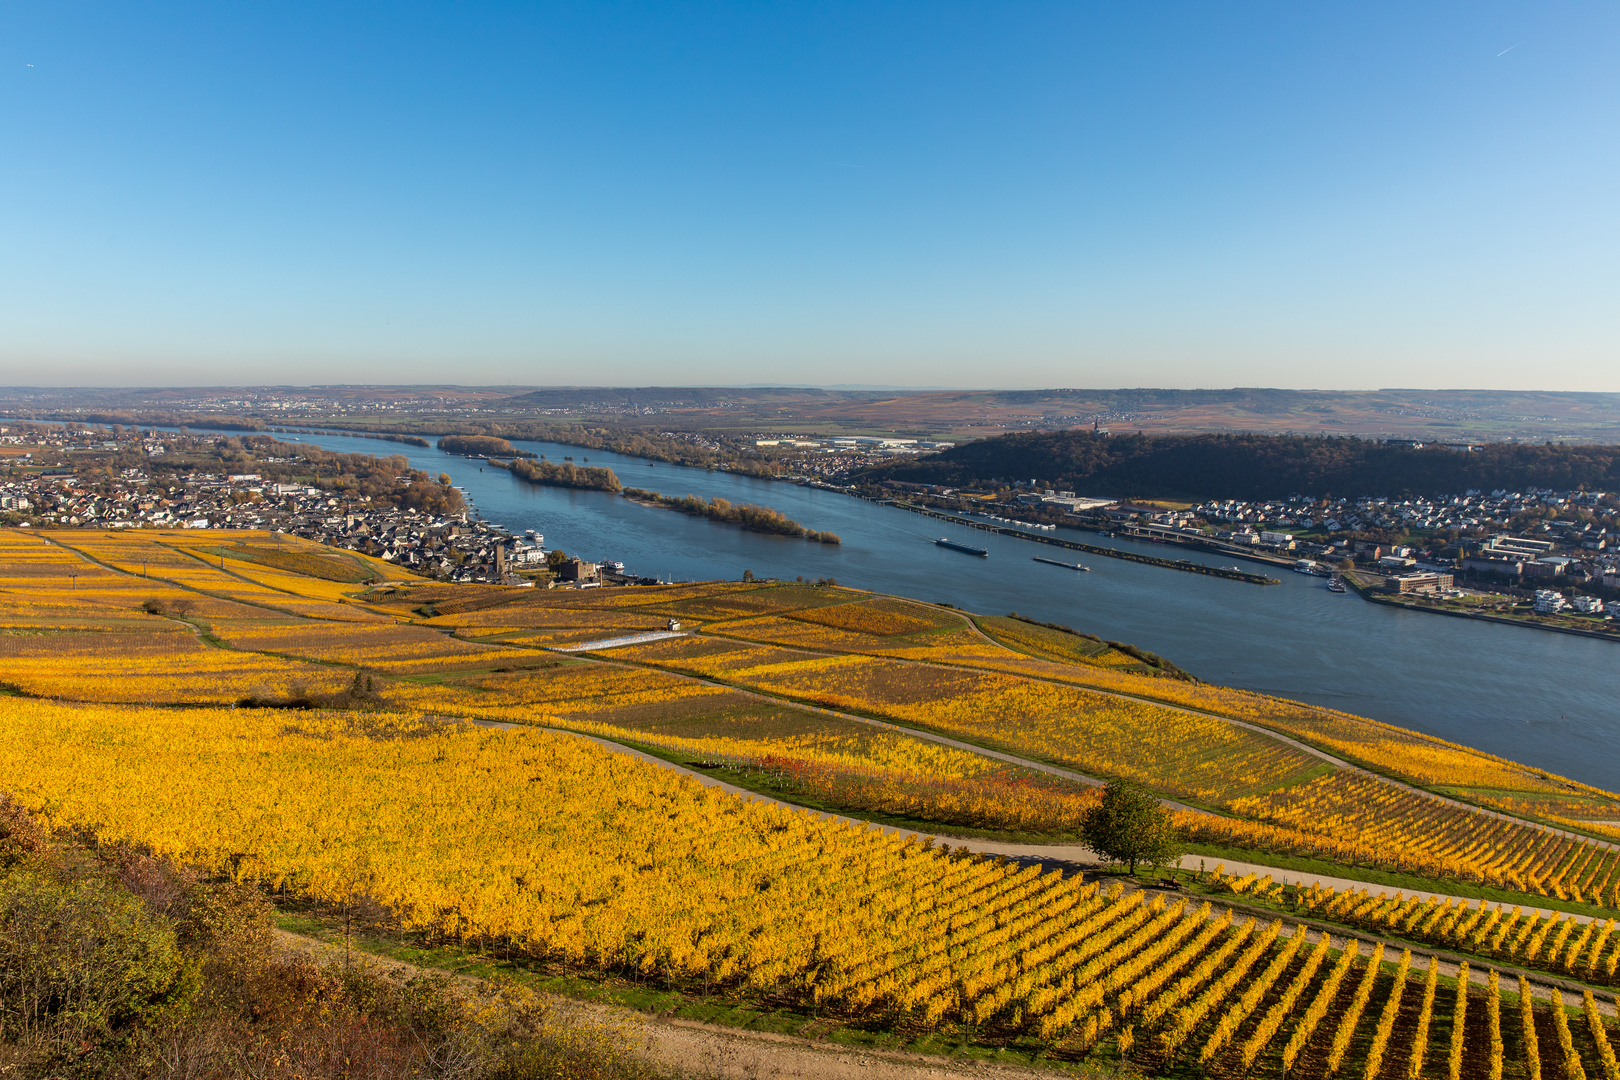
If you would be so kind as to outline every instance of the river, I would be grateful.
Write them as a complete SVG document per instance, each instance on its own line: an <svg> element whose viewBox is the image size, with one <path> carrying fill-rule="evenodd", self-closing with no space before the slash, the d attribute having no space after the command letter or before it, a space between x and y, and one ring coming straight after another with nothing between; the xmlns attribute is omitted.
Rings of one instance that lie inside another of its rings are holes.
<svg viewBox="0 0 1620 1080"><path fill-rule="evenodd" d="M514 444L552 460L611 467L626 486L771 506L809 528L839 533L844 543L834 546L755 533L596 492L531 486L492 466L439 451L362 438L324 435L297 437L334 451L405 455L417 469L449 473L484 517L514 532L536 529L548 545L591 560L620 559L630 572L670 580L737 579L748 569L761 578L834 578L840 583L993 614L1012 611L1144 647L1203 679L1339 709L1415 729L1613 790L1620 787L1620 648L1613 642L1395 609L1327 591L1324 579L1281 571L1281 586L1259 586L1090 555L949 524L839 493L542 442ZM1062 536L1165 556L1165 546L1061 529ZM990 551L984 559L935 546L941 535ZM1086 564L1089 574L1035 562L1034 555ZM1232 558L1188 551L1190 559L1230 566Z"/></svg>

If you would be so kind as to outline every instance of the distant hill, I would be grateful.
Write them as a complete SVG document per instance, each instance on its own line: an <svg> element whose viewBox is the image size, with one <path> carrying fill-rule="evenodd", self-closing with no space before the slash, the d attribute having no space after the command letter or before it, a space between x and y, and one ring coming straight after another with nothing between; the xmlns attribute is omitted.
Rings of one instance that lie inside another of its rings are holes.
<svg viewBox="0 0 1620 1080"><path fill-rule="evenodd" d="M402 431L419 434L479 433L539 437L487 430L495 422L588 422L750 436L762 433L886 435L959 441L1003 433L1068 430L1097 422L1116 431L1154 434L1243 433L1498 442L1514 440L1576 444L1620 444L1620 393L1530 390L1432 389L1345 391L1266 388L1186 389L1153 388L978 390L892 390L873 388L768 386L324 387L89 388L0 388L0 415L51 421L208 426L253 431L286 424Z"/></svg>
<svg viewBox="0 0 1620 1080"><path fill-rule="evenodd" d="M1096 421L1114 428L1172 435L1207 432L1324 435L1490 441L1518 439L1572 443L1620 443L1620 394L1591 392L1397 389L1355 392L1267 388L1177 389L1164 388L893 391L792 387L658 387L618 388L556 387L517 394L498 403L502 408L564 410L579 414L679 414L683 423L712 429L837 431L957 439L1003 432L1070 429Z"/></svg>
<svg viewBox="0 0 1620 1080"><path fill-rule="evenodd" d="M547 387L505 398L502 404L519 407L564 408L618 407L671 408L701 408L727 405L794 403L823 404L833 402L877 400L893 397L893 392L834 390L818 388L770 387L738 388L711 387Z"/></svg>
<svg viewBox="0 0 1620 1080"><path fill-rule="evenodd" d="M1499 488L1620 489L1620 445L1489 444L1470 453L1429 445L1421 449L1358 438L1238 434L1094 436L1088 429L998 436L961 445L938 455L877 466L855 474L855 482L901 481L966 486L992 481L1039 480L1043 485L1095 496L1194 499L1219 498L1266 499L1297 493L1333 497L1438 495Z"/></svg>

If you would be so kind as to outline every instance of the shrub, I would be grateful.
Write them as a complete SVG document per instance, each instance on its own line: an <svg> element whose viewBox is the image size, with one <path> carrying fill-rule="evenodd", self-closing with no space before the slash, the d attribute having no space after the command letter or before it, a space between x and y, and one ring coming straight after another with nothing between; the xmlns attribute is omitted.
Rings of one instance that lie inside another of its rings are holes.
<svg viewBox="0 0 1620 1080"><path fill-rule="evenodd" d="M130 1025L149 1024L191 998L198 985L198 966L184 955L173 927L125 889L100 877L64 882L44 868L15 871L0 883L0 1038L31 1037L42 1042L65 1044L103 1039Z"/></svg>
<svg viewBox="0 0 1620 1080"><path fill-rule="evenodd" d="M11 798L8 794L0 793L0 870L8 869L43 852L46 847L46 833L24 807Z"/></svg>

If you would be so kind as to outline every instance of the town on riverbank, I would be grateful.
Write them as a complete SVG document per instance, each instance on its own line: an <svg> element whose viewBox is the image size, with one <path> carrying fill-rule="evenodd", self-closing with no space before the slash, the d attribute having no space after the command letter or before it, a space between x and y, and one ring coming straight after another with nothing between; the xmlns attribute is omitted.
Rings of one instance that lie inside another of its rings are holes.
<svg viewBox="0 0 1620 1080"><path fill-rule="evenodd" d="M1620 498L1609 492L1539 490L1424 498L1315 499L1298 495L1276 500L1223 500L1193 503L1085 497L1014 481L1009 490L986 492L898 482L889 501L973 525L1050 544L1049 534L1027 530L1065 528L1206 552L1327 578L1340 577L1366 598L1411 609L1472 616L1542 628L1620 637ZM1159 559L1180 569L1184 559Z"/></svg>
<svg viewBox="0 0 1620 1080"><path fill-rule="evenodd" d="M452 582L573 587L643 583L616 561L588 562L544 547L544 536L532 530L518 536L480 517L445 474L433 478L396 455L341 454L265 437L162 432L151 430L12 423L0 427L0 524L40 528L255 530L308 540L379 559L415 574Z"/></svg>
<svg viewBox="0 0 1620 1080"><path fill-rule="evenodd" d="M1620 500L1607 491L1538 488L1410 497L1212 499L1196 502L1090 496L1021 479L968 487L890 480L874 485L861 479L869 461L854 463L838 484L807 474L774 477L853 494L978 528L1094 554L1257 583L1275 580L1242 564L1335 577L1368 600L1424 611L1604 637L1620 637L1614 618L1620 611ZM447 478L414 471L384 440L425 444L418 436L371 433L379 453L337 455L275 436L175 433L120 425L9 423L0 435L0 459L7 467L0 489L0 522L98 525L266 528L350 548L447 580L552 584L636 582L614 558L592 564L543 549L543 537L509 535L471 512ZM1055 530L1076 530L1233 558L1230 566L1065 538ZM579 475L611 471L522 459L531 482L580 486ZM504 438L465 436L455 443L469 453L484 445L511 448ZM869 454L917 448L868 446Z"/></svg>

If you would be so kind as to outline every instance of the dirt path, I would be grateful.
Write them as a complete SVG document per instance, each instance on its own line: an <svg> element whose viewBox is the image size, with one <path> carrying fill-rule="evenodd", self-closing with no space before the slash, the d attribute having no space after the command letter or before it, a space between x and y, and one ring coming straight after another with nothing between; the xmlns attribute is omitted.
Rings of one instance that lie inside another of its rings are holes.
<svg viewBox="0 0 1620 1080"><path fill-rule="evenodd" d="M849 713L678 669L595 655L570 654L588 662L634 670L656 671L702 685L738 693L772 705L780 705L895 732L1073 781L1090 787L1102 787L1106 781L1073 770L1020 757L918 728ZM1205 812L1172 800L1161 800L1167 807ZM552 647L544 647L551 651L563 651Z"/></svg>
<svg viewBox="0 0 1620 1080"><path fill-rule="evenodd" d="M707 1024L697 1021L652 1015L624 1007L588 1003L550 995L547 1000L557 1012L586 1024L612 1027L626 1032L631 1046L645 1058L681 1076L724 1078L730 1080L909 1080L962 1077L1054 1077L1052 1071L899 1052L846 1047L788 1035ZM276 942L285 951L302 953L327 964L342 958L341 947L279 929ZM357 961L397 978L409 978L424 970L407 962L360 953ZM460 982L471 984L481 981L470 976L456 975Z"/></svg>
<svg viewBox="0 0 1620 1080"><path fill-rule="evenodd" d="M837 1046L802 1037L717 1025L546 994L548 1002L559 1013L582 1023L624 1030L637 1053L683 1076L719 1077L728 1080L815 1080L860 1077L888 1080L920 1080L925 1077L1053 1077L1053 1071L900 1052ZM283 949L302 953L332 964L343 954L340 946L278 929L276 939ZM1394 962L1402 945L1362 934L1349 935L1334 929L1328 931L1336 948L1344 948L1353 936L1361 956L1369 956L1378 943L1385 944L1385 962ZM402 980L427 970L402 960L361 953L356 960ZM1426 972L1430 961L1438 965L1440 975L1455 979L1461 973L1457 960L1414 948L1413 973ZM1284 927L1282 939L1303 932L1305 943L1313 945L1321 940L1324 930L1296 924ZM1533 982L1532 996L1552 1001L1552 986L1537 972L1527 972ZM1470 963L1469 982L1482 987L1489 986L1489 965ZM1598 996L1598 1011L1607 1018L1618 1015L1614 994ZM1269 921L1269 914L1239 910L1235 917ZM455 974L451 977L469 985L482 982L474 976ZM1224 909L1213 904L1210 919L1220 918ZM1567 993L1572 984L1554 980Z"/></svg>

